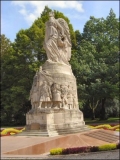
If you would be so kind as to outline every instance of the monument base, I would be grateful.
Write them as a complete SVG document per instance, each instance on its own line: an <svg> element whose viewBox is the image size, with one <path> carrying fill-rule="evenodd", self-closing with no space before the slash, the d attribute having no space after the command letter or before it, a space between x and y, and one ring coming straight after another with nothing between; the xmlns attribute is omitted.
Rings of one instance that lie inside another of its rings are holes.
<svg viewBox="0 0 120 160"><path fill-rule="evenodd" d="M53 109L49 108L51 109L31 109L26 115L26 127L24 132L20 133L22 135L30 135L47 136L55 136L65 134L69 134L73 133L82 132L90 129L86 126L84 121L83 120L83 114L80 110L76 109L72 110L66 109Z"/></svg>

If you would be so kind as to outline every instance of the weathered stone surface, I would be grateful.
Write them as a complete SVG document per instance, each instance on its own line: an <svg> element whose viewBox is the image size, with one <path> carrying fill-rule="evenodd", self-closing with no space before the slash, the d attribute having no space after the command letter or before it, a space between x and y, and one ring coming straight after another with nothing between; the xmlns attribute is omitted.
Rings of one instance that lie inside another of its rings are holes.
<svg viewBox="0 0 120 160"><path fill-rule="evenodd" d="M38 123L31 123L30 128L32 130L39 130L40 128L40 124Z"/></svg>
<svg viewBox="0 0 120 160"><path fill-rule="evenodd" d="M50 17L48 22L46 22L46 28L44 46L48 59L46 61L39 69L33 79L33 84L30 93L30 97L32 108L26 115L26 130L36 129L41 132L45 131L48 135L52 135L52 132L55 132L59 134L66 131L75 132L76 128L85 127L85 123L83 117L83 113L79 110L76 79L73 73L69 61L71 57L71 43L68 25L62 18L55 19L53 11L49 15Z"/></svg>

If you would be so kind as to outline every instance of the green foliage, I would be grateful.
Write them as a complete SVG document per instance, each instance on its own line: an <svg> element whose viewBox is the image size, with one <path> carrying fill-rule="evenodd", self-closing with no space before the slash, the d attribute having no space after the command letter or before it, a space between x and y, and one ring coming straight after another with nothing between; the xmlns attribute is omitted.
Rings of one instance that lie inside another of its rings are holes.
<svg viewBox="0 0 120 160"><path fill-rule="evenodd" d="M98 106L102 109L99 112L100 118L103 119L105 118L106 114L105 104L108 99L118 99L119 91L119 74L118 76L119 70L119 38L118 34L119 28L119 22L116 16L112 10L110 10L110 14L108 15L106 19L102 18L96 18L92 16L90 18L86 23L84 27L84 31L82 35L77 31L76 30L77 46L73 53L71 60L73 71L77 79L78 89L78 95L79 101L82 101L83 108L83 110L85 106L89 106L90 109L92 114L91 118L95 120L95 113Z"/></svg>
<svg viewBox="0 0 120 160"><path fill-rule="evenodd" d="M103 151L112 150L116 149L116 144L112 143L114 144L107 144L99 146L99 151Z"/></svg>
<svg viewBox="0 0 120 160"><path fill-rule="evenodd" d="M50 152L51 155L58 155L62 154L63 149L61 148L57 148L55 149L51 149Z"/></svg>
<svg viewBox="0 0 120 160"><path fill-rule="evenodd" d="M115 99L111 100L113 99L108 99L106 102L105 106L106 112L106 114L110 117L119 117L120 113L119 112L119 100Z"/></svg>

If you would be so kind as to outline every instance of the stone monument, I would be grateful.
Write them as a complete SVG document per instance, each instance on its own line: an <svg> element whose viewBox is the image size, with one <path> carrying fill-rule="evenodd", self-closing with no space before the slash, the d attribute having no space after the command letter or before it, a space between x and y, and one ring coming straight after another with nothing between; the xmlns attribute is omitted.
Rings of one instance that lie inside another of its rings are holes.
<svg viewBox="0 0 120 160"><path fill-rule="evenodd" d="M63 134L78 132L82 130L86 129L85 123L83 117L83 113L79 109L77 94L77 90L76 79L72 71L71 66L69 63L71 56L71 41L70 37L69 28L65 20L61 18L55 19L54 16L54 12L49 12L49 19L46 23L46 27L44 44L44 48L46 52L47 56L47 60L39 69L33 79L33 83L32 87L30 91L30 97L32 108L26 115L26 131L31 131L28 133L33 133L37 132L38 135L47 136L53 136Z"/></svg>

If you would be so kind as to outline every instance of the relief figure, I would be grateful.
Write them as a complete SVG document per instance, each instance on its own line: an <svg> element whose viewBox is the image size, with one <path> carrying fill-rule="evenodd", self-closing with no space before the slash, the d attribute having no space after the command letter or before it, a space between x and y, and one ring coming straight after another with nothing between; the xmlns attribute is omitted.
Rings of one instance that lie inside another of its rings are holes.
<svg viewBox="0 0 120 160"><path fill-rule="evenodd" d="M68 108L71 109L73 108L73 91L71 86L69 84L68 86L68 92L67 96L68 104Z"/></svg>
<svg viewBox="0 0 120 160"><path fill-rule="evenodd" d="M34 75L33 83L32 87L30 91L30 95L29 99L31 100L32 107L33 109L38 107L39 98L38 95L38 74L37 71L35 77Z"/></svg>
<svg viewBox="0 0 120 160"><path fill-rule="evenodd" d="M53 83L51 87L52 96L53 106L55 108L61 108L61 100L62 102L61 95L61 90L60 86L56 83Z"/></svg>
<svg viewBox="0 0 120 160"><path fill-rule="evenodd" d="M61 85L61 94L62 104L62 108L66 108L68 103L67 94L68 90L67 86L63 85Z"/></svg>
<svg viewBox="0 0 120 160"><path fill-rule="evenodd" d="M41 108L42 103L44 102L45 106L46 109L47 107L47 103L50 102L51 102L52 95L51 94L50 86L48 85L46 81L43 81L43 83L40 87L39 92L40 97L39 98L39 107L37 108Z"/></svg>

